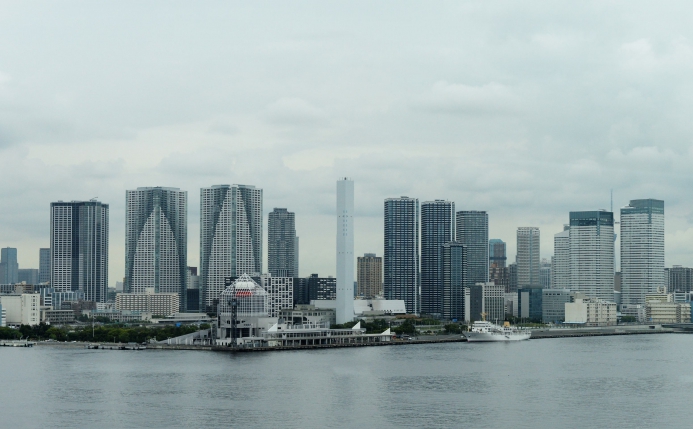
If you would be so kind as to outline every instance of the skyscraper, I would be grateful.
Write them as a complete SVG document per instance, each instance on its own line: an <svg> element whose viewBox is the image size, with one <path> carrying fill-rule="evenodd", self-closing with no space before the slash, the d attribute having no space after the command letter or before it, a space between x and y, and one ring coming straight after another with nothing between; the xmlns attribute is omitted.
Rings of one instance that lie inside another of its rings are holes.
<svg viewBox="0 0 693 429"><path fill-rule="evenodd" d="M419 199L403 196L399 198L387 198L384 203L384 294L387 299L396 300L404 300L408 314L420 314L420 272L419 249Z"/></svg>
<svg viewBox="0 0 693 429"><path fill-rule="evenodd" d="M43 284L50 282L50 248L39 248L39 283Z"/></svg>
<svg viewBox="0 0 693 429"><path fill-rule="evenodd" d="M91 199L91 201L51 202L51 215L50 262L51 272L50 283L55 292L83 291L86 301L107 302L108 295L109 205Z"/></svg>
<svg viewBox="0 0 693 429"><path fill-rule="evenodd" d="M126 191L126 231L125 254L125 277L124 292L129 293L144 293L151 291L158 293L178 293L180 298L179 302L180 308L187 308L187 192L178 188L160 187L142 187Z"/></svg>
<svg viewBox="0 0 693 429"><path fill-rule="evenodd" d="M268 214L268 270L271 275L277 277L298 277L298 256L297 241L295 225L295 214L289 211L285 208L276 208Z"/></svg>
<svg viewBox="0 0 693 429"><path fill-rule="evenodd" d="M506 244L503 240L497 239L491 239L488 243L489 266L495 263L498 268L505 268L507 265L507 257Z"/></svg>
<svg viewBox="0 0 693 429"><path fill-rule="evenodd" d="M540 287L543 289L548 289L552 288L552 282L551 284L552 276L552 264L550 260L546 259L542 259L540 266Z"/></svg>
<svg viewBox="0 0 693 429"><path fill-rule="evenodd" d="M467 287L468 282L466 278L468 271L468 265L467 261L468 247L458 242L449 242L442 245L442 271L443 295L442 316L447 319L451 320L456 319L461 321L465 319L465 287Z"/></svg>
<svg viewBox="0 0 693 429"><path fill-rule="evenodd" d="M557 289L569 289L571 280L570 271L570 225L565 225L563 231L554 235L554 255L552 259L551 272L552 279L551 280L552 288Z"/></svg>
<svg viewBox="0 0 693 429"><path fill-rule="evenodd" d="M0 249L0 284L14 284L18 282L18 272L17 249L8 247Z"/></svg>
<svg viewBox="0 0 693 429"><path fill-rule="evenodd" d="M383 277L382 272L382 258L377 256L373 253L367 253L362 257L357 257L357 294L368 299L383 295L383 285L382 281Z"/></svg>
<svg viewBox="0 0 693 429"><path fill-rule="evenodd" d="M455 241L455 208L453 202L442 200L423 202L421 209L421 313L433 315L441 315L443 311L442 253L443 245L451 241Z"/></svg>
<svg viewBox="0 0 693 429"><path fill-rule="evenodd" d="M467 269L466 288L478 283L484 283L488 282L489 276L489 250L488 227L488 214L484 211L459 211L456 215L456 232L455 237L456 241L467 247Z"/></svg>
<svg viewBox="0 0 693 429"><path fill-rule="evenodd" d="M517 231L517 254L516 258L517 268L517 284L519 288L536 287L540 287L540 232L538 227L519 227Z"/></svg>
<svg viewBox="0 0 693 429"><path fill-rule="evenodd" d="M224 277L238 277L244 274L259 276L262 272L262 236L263 190L253 186L245 185L217 185L207 188L202 188L200 192L200 272L199 281L204 311L215 311L218 298L225 288Z"/></svg>
<svg viewBox="0 0 693 429"><path fill-rule="evenodd" d="M570 291L585 293L587 297L603 299L612 302L614 298L614 226L613 213L605 211L581 211L579 212L570 212L569 242L570 250Z"/></svg>
<svg viewBox="0 0 693 429"><path fill-rule="evenodd" d="M620 218L621 244L620 256L621 260L621 299L624 311L628 314L627 307L645 304L645 294L656 292L658 287L665 285L664 256L664 201L652 199L641 199L631 200L628 206L621 208Z"/></svg>
<svg viewBox="0 0 693 429"><path fill-rule="evenodd" d="M19 268L18 271L18 282L21 283L23 282L29 285L35 285L39 284L38 277L38 269L23 269Z"/></svg>
<svg viewBox="0 0 693 429"><path fill-rule="evenodd" d="M337 222L337 242L336 263L337 281L336 304L336 323L341 324L351 321L354 317L354 308L353 304L354 292L354 221L353 217L354 203L354 182L346 177L337 181L337 202L336 206Z"/></svg>

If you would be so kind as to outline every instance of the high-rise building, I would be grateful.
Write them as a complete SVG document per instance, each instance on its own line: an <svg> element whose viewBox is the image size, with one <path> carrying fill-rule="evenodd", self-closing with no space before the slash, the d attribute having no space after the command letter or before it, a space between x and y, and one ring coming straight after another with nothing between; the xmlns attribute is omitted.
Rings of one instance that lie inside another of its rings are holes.
<svg viewBox="0 0 693 429"><path fill-rule="evenodd" d="M570 273L571 279L569 289L574 292L581 292L590 298L598 298L612 303L614 299L614 226L613 213L605 211L580 211L570 213L569 243L570 249Z"/></svg>
<svg viewBox="0 0 693 429"><path fill-rule="evenodd" d="M384 203L384 291L385 297L390 300L404 300L408 314L420 314L420 272L419 249L419 199L403 196L399 198L387 198Z"/></svg>
<svg viewBox="0 0 693 429"><path fill-rule="evenodd" d="M442 270L443 292L443 307L442 316L447 319L464 321L465 317L465 288L467 285L468 266L467 261L468 247L458 242L449 242L442 245Z"/></svg>
<svg viewBox="0 0 693 429"><path fill-rule="evenodd" d="M512 293L517 292L518 288L518 278L517 263L511 263L508 267L508 286L506 290L507 293Z"/></svg>
<svg viewBox="0 0 693 429"><path fill-rule="evenodd" d="M505 268L507 265L507 257L506 244L503 240L497 239L491 239L488 243L489 266L495 263L498 268Z"/></svg>
<svg viewBox="0 0 693 429"><path fill-rule="evenodd" d="M485 283L489 281L489 250L488 227L488 214L484 211L458 211L456 214L456 227L455 240L467 247L467 280L466 288L478 283Z"/></svg>
<svg viewBox="0 0 693 429"><path fill-rule="evenodd" d="M517 231L517 254L516 258L517 268L517 283L519 288L536 287L540 287L540 232L538 227L519 227Z"/></svg>
<svg viewBox="0 0 693 429"><path fill-rule="evenodd" d="M510 286L509 267L499 267L497 263L493 261L489 268L489 282L493 282L494 284L502 286L506 292L509 292Z"/></svg>
<svg viewBox="0 0 693 429"><path fill-rule="evenodd" d="M285 208L275 208L268 216L268 270L271 275L275 277L298 277L298 248L297 250L298 238L296 237L295 218L295 214L289 211Z"/></svg>
<svg viewBox="0 0 693 429"><path fill-rule="evenodd" d="M261 285L268 295L268 311L269 317L278 317L280 311L284 309L292 309L294 305L294 277L277 277L270 275L262 275L260 279L261 281Z"/></svg>
<svg viewBox="0 0 693 429"><path fill-rule="evenodd" d="M337 222L337 240L336 264L337 280L336 303L336 324L342 324L354 319L354 306L353 302L354 294L354 219L353 215L354 207L354 182L346 177L337 181L337 202L336 206Z"/></svg>
<svg viewBox="0 0 693 429"><path fill-rule="evenodd" d="M13 284L18 282L18 264L17 249L8 247L0 249L0 283L5 284Z"/></svg>
<svg viewBox="0 0 693 429"><path fill-rule="evenodd" d="M430 315L442 315L443 309L442 255L443 244L455 240L455 208L453 202L443 200L427 201L421 205L421 312Z"/></svg>
<svg viewBox="0 0 693 429"><path fill-rule="evenodd" d="M29 285L39 285L39 269L18 269L18 281L19 283L23 282Z"/></svg>
<svg viewBox="0 0 693 429"><path fill-rule="evenodd" d="M565 225L563 231L554 235L554 256L552 257L551 270L551 287L557 289L569 289L570 285L570 238L569 225Z"/></svg>
<svg viewBox="0 0 693 429"><path fill-rule="evenodd" d="M55 292L83 291L86 301L107 302L108 296L109 205L91 199L91 201L51 202L51 236L50 240L51 274L50 283Z"/></svg>
<svg viewBox="0 0 693 429"><path fill-rule="evenodd" d="M377 256L373 253L367 253L362 257L357 257L357 295L370 299L383 295L382 270L382 258Z"/></svg>
<svg viewBox="0 0 693 429"><path fill-rule="evenodd" d="M546 259L542 259L540 269L540 285L542 289L550 289L552 286L551 280L552 278L552 264L550 260Z"/></svg>
<svg viewBox="0 0 693 429"><path fill-rule="evenodd" d="M124 292L141 294L149 292L160 293L178 293L180 298L179 302L180 308L187 308L187 192L178 188L160 187L141 187L134 190L126 190L126 231L125 254L125 275Z"/></svg>
<svg viewBox="0 0 693 429"><path fill-rule="evenodd" d="M679 265L675 265L669 269L665 269L668 280L668 284L667 291L670 293L688 293L693 291L693 268L683 267Z"/></svg>
<svg viewBox="0 0 693 429"><path fill-rule="evenodd" d="M44 284L50 282L50 248L39 248L39 283Z"/></svg>
<svg viewBox="0 0 693 429"><path fill-rule="evenodd" d="M244 274L251 276L259 276L262 272L262 236L263 190L253 186L245 185L217 185L207 188L202 188L200 192L200 264L199 281L203 309L208 312L215 312L220 294L226 289L224 277L239 277Z"/></svg>
<svg viewBox="0 0 693 429"><path fill-rule="evenodd" d="M621 298L624 309L628 306L645 305L645 295L655 292L666 284L664 266L664 201L651 199L630 200L629 206L621 208L620 215L620 249L621 271Z"/></svg>
<svg viewBox="0 0 693 429"><path fill-rule="evenodd" d="M478 321L484 319L496 323L501 323L505 318L505 293L502 286L490 283L478 283L470 288L470 304L470 321Z"/></svg>

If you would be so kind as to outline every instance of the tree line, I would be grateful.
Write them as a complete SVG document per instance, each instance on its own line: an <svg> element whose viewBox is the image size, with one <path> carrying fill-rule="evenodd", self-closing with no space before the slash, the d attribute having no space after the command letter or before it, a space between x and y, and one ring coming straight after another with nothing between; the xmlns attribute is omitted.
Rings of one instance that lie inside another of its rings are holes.
<svg viewBox="0 0 693 429"><path fill-rule="evenodd" d="M18 339L22 338L33 340L78 341L83 342L118 342L122 343L133 342L142 343L152 339L159 341L184 335L209 328L209 324L176 326L168 325L159 327L143 326L128 326L121 324L93 327L76 327L54 326L41 323L33 326L21 325L19 329L5 328L0 328L0 339Z"/></svg>

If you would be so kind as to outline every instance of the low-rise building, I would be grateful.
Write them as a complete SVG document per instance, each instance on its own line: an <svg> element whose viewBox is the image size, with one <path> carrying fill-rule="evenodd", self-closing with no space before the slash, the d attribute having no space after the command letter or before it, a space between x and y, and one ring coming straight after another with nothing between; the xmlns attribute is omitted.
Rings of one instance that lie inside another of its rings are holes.
<svg viewBox="0 0 693 429"><path fill-rule="evenodd" d="M141 322L143 321L148 322L152 321L152 313L138 311L118 310L87 310L82 313L89 318L94 317L104 317L114 322L124 323Z"/></svg>
<svg viewBox="0 0 693 429"><path fill-rule="evenodd" d="M615 303L595 298L575 298L573 302L565 303L565 323L570 324L594 327L599 326L609 326L616 325L617 321L617 307Z"/></svg>
<svg viewBox="0 0 693 429"><path fill-rule="evenodd" d="M40 295L35 293L12 294L0 295L0 303L6 312L6 325L12 326L27 325L38 325L40 322Z"/></svg>
<svg viewBox="0 0 693 429"><path fill-rule="evenodd" d="M542 292L542 323L552 323L557 324L565 322L565 304L571 302L573 293L567 289L544 289Z"/></svg>
<svg viewBox="0 0 693 429"><path fill-rule="evenodd" d="M330 326L336 323L335 309L321 309L311 305L298 305L292 309L283 309L279 311L279 316L280 323L289 323L295 325L305 324Z"/></svg>
<svg viewBox="0 0 693 429"><path fill-rule="evenodd" d="M0 303L0 327L6 327L6 311L2 306Z"/></svg>
<svg viewBox="0 0 693 429"><path fill-rule="evenodd" d="M155 316L167 317L180 311L179 302L179 295L176 293L160 293L148 292L143 294L125 293L118 293L116 296L116 310L127 311L132 311L150 313Z"/></svg>
<svg viewBox="0 0 693 429"><path fill-rule="evenodd" d="M404 300L369 299L354 299L354 313L355 317L383 317L401 315L406 314L406 306ZM336 310L336 300L312 300L310 305L318 309L323 310L327 309L332 310Z"/></svg>
<svg viewBox="0 0 693 429"><path fill-rule="evenodd" d="M658 293L646 295L645 300L646 320L651 323L691 323L691 307L690 303L682 302L675 302L673 294Z"/></svg>
<svg viewBox="0 0 693 429"><path fill-rule="evenodd" d="M41 321L47 324L54 325L58 325L74 323L75 319L75 315L74 311L70 310L54 310L49 307L41 310Z"/></svg>
<svg viewBox="0 0 693 429"><path fill-rule="evenodd" d="M542 310L543 289L539 287L522 287L517 289L518 297L518 316L522 319L530 320L538 322L542 320L543 315Z"/></svg>

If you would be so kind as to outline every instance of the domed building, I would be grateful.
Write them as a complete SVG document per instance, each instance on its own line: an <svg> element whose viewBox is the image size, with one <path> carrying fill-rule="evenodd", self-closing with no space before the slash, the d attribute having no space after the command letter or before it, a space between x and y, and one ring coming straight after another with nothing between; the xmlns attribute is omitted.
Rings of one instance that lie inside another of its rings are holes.
<svg viewBox="0 0 693 429"><path fill-rule="evenodd" d="M235 327L237 344L252 344L262 341L262 333L277 322L277 318L269 317L269 297L266 291L247 274L243 274L230 285L220 294L218 308L217 345L229 345L233 340L233 307L235 302L236 310L236 320Z"/></svg>

